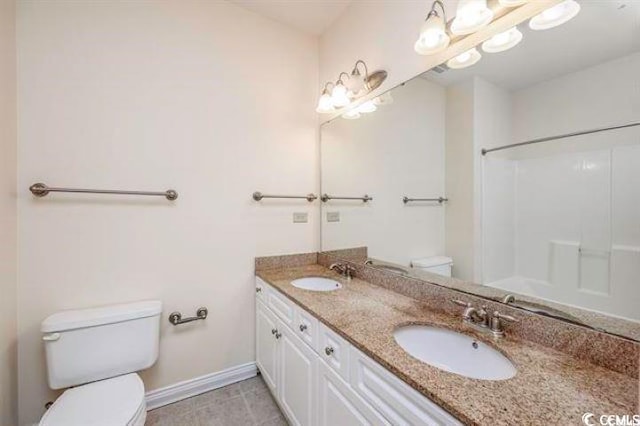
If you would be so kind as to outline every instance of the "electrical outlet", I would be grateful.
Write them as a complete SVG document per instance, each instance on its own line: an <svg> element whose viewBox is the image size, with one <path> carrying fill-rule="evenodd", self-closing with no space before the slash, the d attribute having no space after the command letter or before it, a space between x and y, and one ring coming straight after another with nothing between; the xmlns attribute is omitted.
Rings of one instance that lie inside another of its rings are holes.
<svg viewBox="0 0 640 426"><path fill-rule="evenodd" d="M326 218L327 222L340 222L340 213L338 212L327 212L326 214Z"/></svg>
<svg viewBox="0 0 640 426"><path fill-rule="evenodd" d="M308 221L308 213L304 212L294 212L293 215L293 223L307 223Z"/></svg>

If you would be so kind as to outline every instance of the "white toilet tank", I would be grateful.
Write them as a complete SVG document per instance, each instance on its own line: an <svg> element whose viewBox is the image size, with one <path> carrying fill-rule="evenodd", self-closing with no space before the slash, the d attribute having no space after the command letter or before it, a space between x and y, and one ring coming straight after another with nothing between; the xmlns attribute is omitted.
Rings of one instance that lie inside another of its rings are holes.
<svg viewBox="0 0 640 426"><path fill-rule="evenodd" d="M429 257L412 260L410 264L412 268L418 269L437 274L449 277L451 277L453 261L450 257L444 256L432 256L434 257Z"/></svg>
<svg viewBox="0 0 640 426"><path fill-rule="evenodd" d="M42 322L41 327L45 347L49 386L53 389L59 389L108 378L145 369L154 364L158 357L159 343L160 319L162 305L160 301L144 301L86 309L64 311L51 315Z"/></svg>

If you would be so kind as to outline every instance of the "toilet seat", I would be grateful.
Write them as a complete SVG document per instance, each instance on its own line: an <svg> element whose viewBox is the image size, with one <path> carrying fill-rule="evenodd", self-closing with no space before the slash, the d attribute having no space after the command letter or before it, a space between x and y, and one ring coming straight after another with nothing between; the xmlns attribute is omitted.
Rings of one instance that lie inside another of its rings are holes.
<svg viewBox="0 0 640 426"><path fill-rule="evenodd" d="M146 418L146 407L143 382L137 374L132 373L126 375L98 381L66 390L47 411L40 421L39 426L143 426Z"/></svg>

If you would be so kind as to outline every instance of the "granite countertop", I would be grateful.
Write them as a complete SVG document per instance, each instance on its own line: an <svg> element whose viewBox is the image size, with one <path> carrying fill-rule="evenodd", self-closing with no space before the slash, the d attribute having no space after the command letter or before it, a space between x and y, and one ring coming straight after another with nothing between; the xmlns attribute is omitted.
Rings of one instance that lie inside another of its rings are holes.
<svg viewBox="0 0 640 426"><path fill-rule="evenodd" d="M588 411L598 416L602 414L634 414L639 412L639 384L637 379L594 365L540 345L511 336L495 341L491 336L481 333L462 323L461 318L432 311L422 302L355 278L350 281L320 265L297 266L258 271L257 275L353 344L414 388L444 408L464 423L472 425L511 425L518 424L557 425L582 424L582 415ZM509 380L491 381L472 379L435 368L410 356L393 339L393 329L406 324L426 324L440 326L465 333L496 348L509 358L517 368L517 375ZM334 292L315 292L299 289L290 284L291 280L310 276L323 276L338 280L344 287Z"/></svg>

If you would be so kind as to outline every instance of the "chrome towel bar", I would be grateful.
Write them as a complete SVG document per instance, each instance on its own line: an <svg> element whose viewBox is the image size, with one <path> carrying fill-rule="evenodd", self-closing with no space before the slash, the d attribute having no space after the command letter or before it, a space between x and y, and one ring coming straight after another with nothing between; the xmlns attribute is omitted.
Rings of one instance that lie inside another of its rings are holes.
<svg viewBox="0 0 640 426"><path fill-rule="evenodd" d="M437 202L441 204L448 201L448 198L443 197L433 198L410 198L406 196L404 196L402 200L404 204L406 204L410 202Z"/></svg>
<svg viewBox="0 0 640 426"><path fill-rule="evenodd" d="M174 325L178 325L198 320L203 320L207 318L208 314L208 309L205 307L201 307L196 311L196 316L192 317L182 318L182 314L179 312L172 312L169 316L169 322Z"/></svg>
<svg viewBox="0 0 640 426"><path fill-rule="evenodd" d="M28 188L35 197L43 197L47 195L51 192L80 193L103 194L128 195L157 196L163 196L167 198L167 200L173 201L178 198L178 193L174 190L170 189L162 192L146 191L135 191L113 190L91 189L64 188L50 187L43 183L35 183Z"/></svg>
<svg viewBox="0 0 640 426"><path fill-rule="evenodd" d="M360 197L349 197L331 196L325 193L321 197L322 202L326 202L330 200L359 200L364 202L365 203L369 201L373 200L373 198L366 194L364 196Z"/></svg>
<svg viewBox="0 0 640 426"><path fill-rule="evenodd" d="M309 202L312 202L318 198L315 194L311 193L304 196L280 195L267 195L257 191L252 194L252 198L256 201L260 201L265 198L292 199L305 199Z"/></svg>

